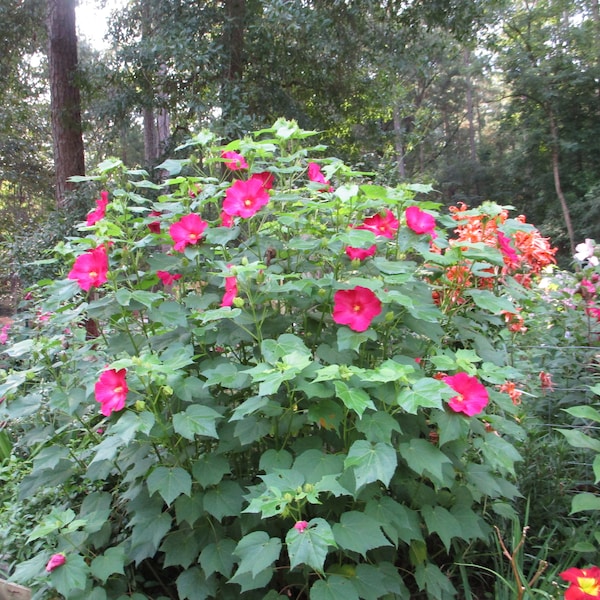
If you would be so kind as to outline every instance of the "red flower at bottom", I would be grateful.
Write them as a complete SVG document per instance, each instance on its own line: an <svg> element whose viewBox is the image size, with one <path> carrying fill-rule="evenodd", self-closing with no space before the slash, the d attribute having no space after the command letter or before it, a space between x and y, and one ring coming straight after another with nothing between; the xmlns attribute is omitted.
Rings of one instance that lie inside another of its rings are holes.
<svg viewBox="0 0 600 600"><path fill-rule="evenodd" d="M571 584L565 593L565 600L587 600L600 599L600 568L595 566L584 569L570 568L558 575Z"/></svg>
<svg viewBox="0 0 600 600"><path fill-rule="evenodd" d="M461 412L469 416L472 416L481 412L488 403L489 399L487 389L480 383L478 379L463 372L460 372L455 375L443 377L443 381L459 394L451 398L448 402L451 409L456 412Z"/></svg>
<svg viewBox="0 0 600 600"><path fill-rule="evenodd" d="M377 297L372 290L357 285L355 288L347 290L340 290L335 293L334 298L333 319L336 323L346 325L351 329L358 332L365 331L370 325L372 320L381 313L382 307L381 302Z"/></svg>
<svg viewBox="0 0 600 600"><path fill-rule="evenodd" d="M309 524L307 521L299 521L295 523L294 528L295 529L300 533L302 533L308 528Z"/></svg>

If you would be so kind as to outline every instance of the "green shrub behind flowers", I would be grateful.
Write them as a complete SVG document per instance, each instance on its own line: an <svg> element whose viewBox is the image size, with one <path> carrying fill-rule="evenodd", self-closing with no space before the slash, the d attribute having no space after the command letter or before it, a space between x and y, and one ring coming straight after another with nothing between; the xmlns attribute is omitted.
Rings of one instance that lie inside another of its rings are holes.
<svg viewBox="0 0 600 600"><path fill-rule="evenodd" d="M321 159L323 147L306 145L312 134L283 119L270 128L222 147L205 131L185 145L191 156L163 163L164 183L154 184L140 171L127 171L119 161L106 161L92 178L104 192L76 237L55 249L64 265L64 279L42 282L30 302L28 327L12 329L5 351L6 379L0 386L1 412L26 475L20 483L20 502L49 487L64 490L63 498L25 532L22 546L37 549L31 558L11 545L13 578L45 593L52 587L69 600L137 597L252 598L450 598L458 595L454 563L469 544L487 539L493 523L510 512L510 502L518 493L513 478L519 455L511 442L522 436L518 407L500 387L520 377L505 350L511 335L506 315L518 315L518 302L529 292L522 284L536 269L510 240L533 229L491 203L463 217L496 224L497 238L449 243L457 218L440 212L424 186L379 187L333 158Z"/></svg>

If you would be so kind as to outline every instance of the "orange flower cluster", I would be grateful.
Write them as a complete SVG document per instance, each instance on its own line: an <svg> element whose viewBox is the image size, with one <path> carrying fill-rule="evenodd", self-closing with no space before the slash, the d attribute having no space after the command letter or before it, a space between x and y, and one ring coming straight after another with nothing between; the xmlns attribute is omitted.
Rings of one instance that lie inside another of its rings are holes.
<svg viewBox="0 0 600 600"><path fill-rule="evenodd" d="M472 243L481 242L499 249L503 256L504 263L503 274L511 275L524 286L528 287L531 283L531 277L541 272L544 267L555 263L556 248L552 248L548 239L541 236L539 230L527 224L526 219L522 214L515 219L526 226L521 230L517 230L509 238L500 230L500 226L504 224L508 218L508 210L502 209L495 217L483 214L469 214L468 208L463 202L458 205L450 207L449 211L453 214L453 219L460 222L455 230L456 237L450 241L451 244L460 246L463 241ZM484 279L482 287L490 287Z"/></svg>
<svg viewBox="0 0 600 600"><path fill-rule="evenodd" d="M511 400L514 405L521 405L521 397L523 393L522 391L516 388L516 384L511 381L507 381L499 386L499 391L508 394Z"/></svg>
<svg viewBox="0 0 600 600"><path fill-rule="evenodd" d="M465 289L473 288L493 290L500 278L511 276L523 286L530 287L532 277L541 272L544 267L555 262L556 249L551 247L548 239L543 237L537 229L526 223L525 216L519 216L515 220L523 224L522 228L515 231L509 236L502 231L502 227L508 219L508 210L501 209L492 215L477 211L470 211L465 203L448 208L457 224L454 237L448 241L450 245L468 250L468 244L481 243L499 250L503 258L503 266L493 266L476 275L472 270L472 264L468 262L446 268L444 274L446 283L442 289L437 290L433 293L434 301L441 305L453 306L464 302L463 293ZM527 331L521 316L507 313L505 318L511 331L518 332ZM432 251L441 253L441 250L432 245Z"/></svg>

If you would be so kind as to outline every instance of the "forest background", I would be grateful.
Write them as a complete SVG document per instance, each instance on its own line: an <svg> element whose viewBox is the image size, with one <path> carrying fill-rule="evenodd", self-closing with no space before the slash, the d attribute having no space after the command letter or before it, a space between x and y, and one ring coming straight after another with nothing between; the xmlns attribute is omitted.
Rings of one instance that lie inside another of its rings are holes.
<svg viewBox="0 0 600 600"><path fill-rule="evenodd" d="M330 152L363 171L373 171L387 183L406 181L432 183L444 203L476 205L485 199L514 206L558 246L566 265L578 240L600 237L599 176L600 23L597 0L370 1L132 0L112 12L104 49L98 50L82 39L75 43L75 0L2 0L0 66L0 229L4 288L36 281L44 270L29 264L68 230L76 214L84 215L90 207L89 198L66 195L65 177L82 174L110 155L121 158L126 165L154 169L172 150L204 126L229 139L273 123L280 116L297 120L302 128L321 131ZM52 99L53 79L56 91L72 86L72 97ZM63 139L63 152L52 147L53 140Z"/></svg>

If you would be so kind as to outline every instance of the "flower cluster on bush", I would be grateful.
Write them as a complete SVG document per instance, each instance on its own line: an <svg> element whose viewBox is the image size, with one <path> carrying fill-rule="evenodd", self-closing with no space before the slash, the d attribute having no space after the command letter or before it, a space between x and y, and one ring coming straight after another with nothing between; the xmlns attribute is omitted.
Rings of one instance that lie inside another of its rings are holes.
<svg viewBox="0 0 600 600"><path fill-rule="evenodd" d="M511 440L522 435L510 383L522 378L505 347L533 277L554 258L552 249L535 228L492 203L470 211L463 206L445 217L436 201L416 198L432 190L419 185L377 186L335 159L308 159L324 148L303 146L311 134L282 119L271 128L222 147L205 131L181 148L193 154L159 165L170 177L156 184L115 160L104 162L93 179L105 188L79 237L59 245L57 254L65 263L65 277L35 289L40 309L52 317L25 332L5 351L13 364L0 388L2 417L23 434L20 444L37 439L24 489L30 492L46 485L73 485L86 493L72 493L30 532L29 540L46 540L47 548L15 569L15 580L52 587L67 598L119 599L134 590L152 597L153 587L175 587L180 598L279 598L281 593L314 600L341 596L362 599L457 596L456 579L448 559L472 542L488 540L491 522L510 513L510 502L519 492L512 481L519 456Z"/></svg>

